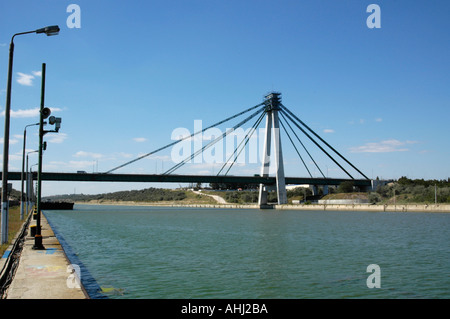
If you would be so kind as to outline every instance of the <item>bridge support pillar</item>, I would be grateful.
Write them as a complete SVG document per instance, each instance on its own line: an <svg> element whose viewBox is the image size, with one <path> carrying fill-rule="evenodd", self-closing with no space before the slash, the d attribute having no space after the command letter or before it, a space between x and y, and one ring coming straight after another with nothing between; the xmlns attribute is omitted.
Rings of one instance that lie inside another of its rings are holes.
<svg viewBox="0 0 450 319"><path fill-rule="evenodd" d="M272 113L266 113L266 128L264 140L262 165L261 170L261 176L266 178L269 174L270 158L271 147L271 143ZM268 194L267 186L260 183L258 204L260 207L268 204Z"/></svg>
<svg viewBox="0 0 450 319"><path fill-rule="evenodd" d="M310 188L312 188L312 195L315 196L319 195L318 186L316 185L314 185Z"/></svg>
<svg viewBox="0 0 450 319"><path fill-rule="evenodd" d="M274 145L275 166L276 172L276 186L278 201L279 205L287 203L287 195L285 183L285 179L283 159L282 153L280 132L278 114L280 100L279 93L272 93L266 96L266 129L264 143L262 168L261 169L261 176L266 177L269 175L272 133L273 131ZM260 207L262 207L268 204L267 191L268 193L267 186L260 184L259 197L258 203Z"/></svg>

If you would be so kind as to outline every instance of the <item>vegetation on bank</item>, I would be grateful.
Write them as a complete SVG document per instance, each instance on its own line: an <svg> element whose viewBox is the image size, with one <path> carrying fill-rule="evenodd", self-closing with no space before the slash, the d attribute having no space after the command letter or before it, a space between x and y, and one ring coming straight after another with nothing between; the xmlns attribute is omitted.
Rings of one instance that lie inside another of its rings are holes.
<svg viewBox="0 0 450 319"><path fill-rule="evenodd" d="M175 190L155 188L146 188L148 189L126 191L122 191L100 194L91 195L81 194L71 194L50 196L43 198L43 200L58 201L86 202L96 202L100 203L105 202L132 202L145 203L166 202L187 203L187 204L194 203L202 203L206 204L215 203L213 199L208 197L199 195L189 191L181 190Z"/></svg>
<svg viewBox="0 0 450 319"><path fill-rule="evenodd" d="M401 204L423 203L428 204L432 204L436 203L441 204L446 203L450 203L450 179L446 180L430 180L426 181L422 179L418 179L412 180L402 176L398 181L383 186L379 186L376 191L369 194L369 200L371 203L388 204L396 203Z"/></svg>
<svg viewBox="0 0 450 319"><path fill-rule="evenodd" d="M60 195L45 197L44 200L65 201L67 200L79 202L98 201L123 201L146 202L171 201L181 201L187 197L184 191L171 190L155 188L146 188L148 189L125 191L121 191L109 193L91 195L79 194Z"/></svg>
<svg viewBox="0 0 450 319"><path fill-rule="evenodd" d="M8 242L0 245L0 256L3 256L4 253L9 246L16 235L22 228L22 226L25 221L26 220L20 220L20 206L13 206L15 207L10 207L8 213Z"/></svg>
<svg viewBox="0 0 450 319"><path fill-rule="evenodd" d="M329 194L321 198L323 200L334 200L347 199L351 199L355 200L356 199L360 199L367 200L369 196L369 193L361 192L353 192L351 193L337 193Z"/></svg>
<svg viewBox="0 0 450 319"><path fill-rule="evenodd" d="M300 187L287 191L288 203L292 203L293 199L308 203L319 198L324 199L366 199L373 204L419 204L450 203L450 179L446 180L428 180L418 179L412 180L402 176L399 180L384 185L380 185L376 190L369 192L362 192L349 181L343 183L337 187L329 187L329 194L323 197L323 189L319 187L319 193L317 197L312 196L312 189ZM244 184L241 191L209 191L204 193L208 193L221 196L229 203L246 204L252 204L257 203L259 193L256 191L248 191ZM277 196L276 192L268 192L268 202L277 202Z"/></svg>

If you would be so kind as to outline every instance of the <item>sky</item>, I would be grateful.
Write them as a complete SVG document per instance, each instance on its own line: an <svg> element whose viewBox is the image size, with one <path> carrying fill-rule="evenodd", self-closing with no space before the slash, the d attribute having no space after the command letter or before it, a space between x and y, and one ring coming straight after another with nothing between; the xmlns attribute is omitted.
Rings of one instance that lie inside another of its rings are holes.
<svg viewBox="0 0 450 319"><path fill-rule="evenodd" d="M173 142L180 132L192 132L200 126L204 128L262 102L265 95L273 91L280 92L283 104L369 178L397 179L401 177L431 179L446 179L450 177L449 125L450 109L450 2L443 0L392 1L376 0L287 0L81 1L74 0L0 1L0 133L3 137L9 45L13 34L59 24L60 35L28 34L15 37L10 130L9 171L21 171L24 127L39 122L38 111L41 97L42 63L46 64L45 104L62 122L59 133L46 133L47 149L44 153L43 170L55 172L104 172ZM151 187L179 187L173 184L43 182L43 195L80 193L93 194ZM175 165L174 156L185 151L172 147L119 169L115 173L159 174ZM286 176L309 176L286 134L280 130ZM217 174L230 151L223 146L222 162L199 158L177 170L176 174ZM330 177L347 177L344 173L304 136L300 137L324 174ZM249 159L233 166L230 175L260 174L260 162ZM38 149L37 126L27 127L26 153ZM236 125L245 116L216 127L216 134ZM320 177L320 172L302 152L313 176ZM253 136L260 152L263 132L258 131ZM37 164L37 153L29 154L30 166ZM208 143L209 135L205 133L197 142ZM253 120L241 126L244 131L251 128ZM378 10L367 10L370 4L377 4ZM14 189L20 189L20 182L13 182Z"/></svg>

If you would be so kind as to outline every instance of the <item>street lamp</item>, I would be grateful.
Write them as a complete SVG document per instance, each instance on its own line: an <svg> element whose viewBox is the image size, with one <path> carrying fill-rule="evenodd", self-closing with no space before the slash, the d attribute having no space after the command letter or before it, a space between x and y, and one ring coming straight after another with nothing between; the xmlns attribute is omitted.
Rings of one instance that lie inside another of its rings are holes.
<svg viewBox="0 0 450 319"><path fill-rule="evenodd" d="M30 198L31 198L30 194L32 189L32 182L30 183L29 165L29 154L40 152L37 150L29 152L28 152L26 156L26 171L27 181L26 186L27 184L26 199L26 209L27 213L29 212ZM31 188L30 190L30 186L31 184Z"/></svg>
<svg viewBox="0 0 450 319"><path fill-rule="evenodd" d="M53 26L49 26L35 30L36 31L27 32L30 33L34 32L38 34L43 33L44 33L48 36L58 35L60 30L59 26L55 25Z"/></svg>
<svg viewBox="0 0 450 319"><path fill-rule="evenodd" d="M35 123L35 124L26 125L24 129L23 144L23 151L22 162L21 181L21 208L20 219L23 220L24 214L24 179L25 159L26 139L26 131L27 127L39 125L39 123Z"/></svg>
<svg viewBox="0 0 450 319"><path fill-rule="evenodd" d="M59 132L61 125L61 118L57 118L52 115L49 119L49 124L55 125L55 130L44 130L44 119L50 116L51 112L49 108L44 107L45 93L46 65L44 62L42 65L42 75L41 98L40 112L39 133L39 157L38 164L37 187L37 221L36 228L35 243L32 248L36 250L44 250L45 248L42 243L41 226L41 208L42 186L42 163L43 151L44 147L43 138L46 133L53 132Z"/></svg>
<svg viewBox="0 0 450 319"><path fill-rule="evenodd" d="M30 203L34 200L34 204L36 200L36 191L34 190L33 179L33 170L32 170L34 166L38 166L38 163L31 165L29 171L30 189L31 200Z"/></svg>
<svg viewBox="0 0 450 319"><path fill-rule="evenodd" d="M6 98L5 115L4 139L2 181L2 190L1 221L1 226L0 230L1 244L8 243L8 230L7 226L8 214L8 196L7 192L8 176L9 139L10 123L11 90L12 78L14 47L14 40L15 36L32 33L41 34L39 33L44 33L48 36L50 36L58 34L60 30L59 26L55 25L56 26L49 26L32 31L23 32L14 34L11 40L10 46L8 72Z"/></svg>

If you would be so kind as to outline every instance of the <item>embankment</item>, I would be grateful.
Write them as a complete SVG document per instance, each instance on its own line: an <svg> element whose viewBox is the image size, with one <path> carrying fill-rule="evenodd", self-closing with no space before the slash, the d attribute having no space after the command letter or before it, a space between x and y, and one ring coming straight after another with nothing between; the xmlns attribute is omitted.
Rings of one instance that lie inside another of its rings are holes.
<svg viewBox="0 0 450 319"><path fill-rule="evenodd" d="M339 211L362 211L385 212L442 212L450 213L450 205L446 204L434 204L430 205L426 204L411 204L389 205L354 204L312 204L310 205L276 205L275 208L278 209L318 210Z"/></svg>
<svg viewBox="0 0 450 319"><path fill-rule="evenodd" d="M433 212L450 213L450 204L410 204L388 205L355 204L333 204L313 204L307 205L303 204L295 205L287 204L285 205L274 205L270 208L282 210L315 210L319 211L323 210L334 211L362 211L385 212ZM120 201L91 201L87 202L76 202L76 204L85 205L114 205L137 206L155 206L178 207L221 208L252 209L259 209L260 207L255 204L186 204L182 204L174 202L142 202Z"/></svg>

